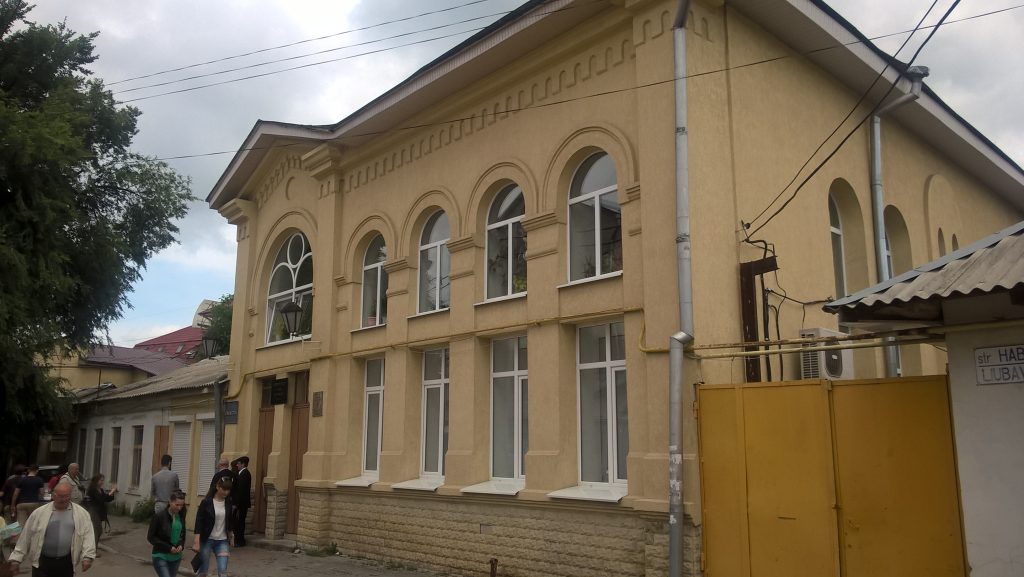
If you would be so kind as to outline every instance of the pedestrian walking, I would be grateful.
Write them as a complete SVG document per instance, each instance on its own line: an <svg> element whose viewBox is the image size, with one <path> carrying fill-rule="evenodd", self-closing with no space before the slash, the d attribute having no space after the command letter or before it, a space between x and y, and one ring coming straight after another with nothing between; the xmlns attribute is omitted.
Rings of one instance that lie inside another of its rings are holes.
<svg viewBox="0 0 1024 577"><path fill-rule="evenodd" d="M222 478L230 478L234 483L236 474L229 465L229 461L225 456L221 456L218 462L218 469L212 478L209 489L211 490L215 488L218 481Z"/></svg>
<svg viewBox="0 0 1024 577"><path fill-rule="evenodd" d="M84 481L80 474L80 467L78 463L70 463L68 467L67 473L61 476L57 484L70 484L72 488L71 498L74 503L80 505L83 503L85 495L85 488Z"/></svg>
<svg viewBox="0 0 1024 577"><path fill-rule="evenodd" d="M68 470L67 466L61 465L58 469L55 475L53 475L47 483L47 489L51 494L56 485L67 471Z"/></svg>
<svg viewBox="0 0 1024 577"><path fill-rule="evenodd" d="M151 483L151 496L155 499L154 512L158 513L166 508L172 492L179 489L179 481L178 474L171 470L172 459L171 455L165 454L161 457L161 470L152 476Z"/></svg>
<svg viewBox="0 0 1024 577"><path fill-rule="evenodd" d="M27 474L18 481L13 498L17 511L17 520L23 527L31 514L43 504L43 490L45 483L38 475L38 465L29 465L27 469Z"/></svg>
<svg viewBox="0 0 1024 577"><path fill-rule="evenodd" d="M99 474L92 477L86 492L85 506L91 517L93 524L96 544L98 545L103 531L103 524L105 521L109 525L107 510L107 504L115 499L115 495L118 491L116 483L112 483L110 491L106 491L103 486L105 478L104 474Z"/></svg>
<svg viewBox="0 0 1024 577"><path fill-rule="evenodd" d="M26 470L26 466L18 464L13 467L12 473L5 481L0 492L0 516L4 516L6 520L13 522L16 518L16 504L13 499L16 488L18 483L25 474Z"/></svg>
<svg viewBox="0 0 1024 577"><path fill-rule="evenodd" d="M21 563L27 561L32 565L32 577L72 577L79 566L83 573L91 568L95 555L95 542L91 520L85 509L71 501L72 486L59 482L53 493L53 501L34 510L25 524L9 563L12 571L17 575Z"/></svg>
<svg viewBox="0 0 1024 577"><path fill-rule="evenodd" d="M216 556L217 574L220 577L226 576L233 536L230 522L233 513L230 495L233 484L229 478L222 478L201 502L197 511L194 532L195 536L192 549L198 554L199 561L198 566L193 559L193 567L200 577L205 577L208 573L210 552Z"/></svg>
<svg viewBox="0 0 1024 577"><path fill-rule="evenodd" d="M251 474L248 469L249 459L246 455L237 460L240 468L237 474L235 483L232 492L232 497L235 513L234 534L236 547L242 547L246 545L245 534L247 513L251 505Z"/></svg>
<svg viewBox="0 0 1024 577"><path fill-rule="evenodd" d="M185 539L185 492L176 489L171 494L166 508L155 514L151 520L147 538L152 547L152 559L154 569L158 577L175 577L182 558Z"/></svg>

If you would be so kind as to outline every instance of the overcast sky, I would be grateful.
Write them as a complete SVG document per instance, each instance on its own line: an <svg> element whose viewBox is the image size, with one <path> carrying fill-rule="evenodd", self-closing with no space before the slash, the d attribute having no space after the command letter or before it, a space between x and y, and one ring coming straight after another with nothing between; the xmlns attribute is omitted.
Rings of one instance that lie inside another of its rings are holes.
<svg viewBox="0 0 1024 577"><path fill-rule="evenodd" d="M76 32L101 32L96 42L99 59L91 68L122 101L320 61L345 58L331 63L192 91L132 101L143 112L134 148L140 153L159 158L227 151L232 153L168 161L176 170L192 178L193 194L203 200L257 119L321 125L338 121L520 2L516 0L269 0L183 0L155 2L132 0L43 0L28 16L39 23L63 20ZM941 29L916 62L932 69L927 83L959 113L1023 166L1024 156L1024 8L948 25ZM193 204L189 216L180 223L180 243L155 256L130 299L134 307L110 329L115 344L126 346L189 324L198 302L234 291L234 228L201 200ZM870 38L911 29L931 3L926 0L832 0L831 5ZM1018 0L963 0L950 20L1018 5ZM319 55L164 86L125 90L325 50ZM191 65L328 35L332 37L202 66ZM929 22L935 22L953 0L939 0ZM877 41L890 54L905 36ZM181 71L124 82L118 82L183 66ZM915 43L899 55L906 61ZM454 9L425 16L417 15L448 8ZM370 26L364 31L340 33ZM392 47L374 54L356 55Z"/></svg>

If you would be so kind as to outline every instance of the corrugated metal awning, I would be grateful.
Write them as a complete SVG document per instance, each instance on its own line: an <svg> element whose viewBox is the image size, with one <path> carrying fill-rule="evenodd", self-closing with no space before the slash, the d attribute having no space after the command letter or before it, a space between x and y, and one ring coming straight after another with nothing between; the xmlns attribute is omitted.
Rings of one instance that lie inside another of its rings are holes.
<svg viewBox="0 0 1024 577"><path fill-rule="evenodd" d="M941 319L941 301L946 298L1015 290L1024 286L1024 220L971 245L881 283L844 298L832 302L823 307L827 312L840 313L841 322L856 322L866 320L913 320L932 321Z"/></svg>
<svg viewBox="0 0 1024 577"><path fill-rule="evenodd" d="M133 398L170 391L199 388L226 381L228 379L229 357L225 355L203 360L168 373L132 383L121 387L100 389L92 388L76 390L77 403L87 403L96 401L96 394L99 393L99 401Z"/></svg>

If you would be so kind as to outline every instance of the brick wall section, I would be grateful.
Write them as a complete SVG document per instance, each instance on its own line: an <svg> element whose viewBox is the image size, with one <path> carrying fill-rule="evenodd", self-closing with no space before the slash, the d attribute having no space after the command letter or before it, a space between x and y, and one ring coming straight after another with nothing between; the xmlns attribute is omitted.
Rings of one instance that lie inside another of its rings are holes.
<svg viewBox="0 0 1024 577"><path fill-rule="evenodd" d="M267 499L267 512L265 533L267 538L274 539L282 539L285 535L287 516L288 495L286 491L280 491L272 484L265 484Z"/></svg>
<svg viewBox="0 0 1024 577"><path fill-rule="evenodd" d="M640 513L610 505L565 503L528 503L500 498L450 497L399 492L385 493L349 489L327 490L300 490L300 517L298 541L305 547L321 547L333 541L344 554L460 575L487 575L489 558L499 559L499 575L523 577L577 577L581 575L606 575L647 577L667 576L668 530L666 515ZM688 549L699 551L699 541L690 534ZM683 552L688 561L694 558L688 551Z"/></svg>

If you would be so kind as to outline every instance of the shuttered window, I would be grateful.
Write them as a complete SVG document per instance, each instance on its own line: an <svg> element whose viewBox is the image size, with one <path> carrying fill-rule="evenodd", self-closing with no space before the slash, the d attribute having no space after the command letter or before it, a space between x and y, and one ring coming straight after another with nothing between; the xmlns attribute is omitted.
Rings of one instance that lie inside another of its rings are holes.
<svg viewBox="0 0 1024 577"><path fill-rule="evenodd" d="M191 423L185 422L174 423L173 437L172 458L172 469L178 473L180 489L189 494L190 459L191 445Z"/></svg>
<svg viewBox="0 0 1024 577"><path fill-rule="evenodd" d="M215 473L217 461L215 431L215 421L211 420L201 421L202 425L200 453L198 486L195 491L197 495L205 494Z"/></svg>

